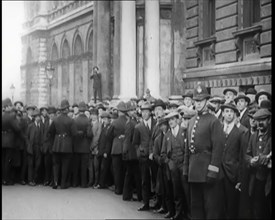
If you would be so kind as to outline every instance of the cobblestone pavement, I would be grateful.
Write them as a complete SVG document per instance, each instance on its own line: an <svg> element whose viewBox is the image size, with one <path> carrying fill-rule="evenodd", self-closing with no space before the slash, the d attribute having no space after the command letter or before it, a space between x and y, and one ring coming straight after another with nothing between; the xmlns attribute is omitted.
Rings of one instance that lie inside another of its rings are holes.
<svg viewBox="0 0 275 220"><path fill-rule="evenodd" d="M158 219L163 219L163 215L153 213L153 211L140 212L136 210L142 205L141 202L131 201L123 201L122 196L116 195L108 189L76 188L71 188L64 190L54 190L50 187L40 186L33 187L29 186L13 185L15 186L2 186L2 219L80 219Z"/></svg>

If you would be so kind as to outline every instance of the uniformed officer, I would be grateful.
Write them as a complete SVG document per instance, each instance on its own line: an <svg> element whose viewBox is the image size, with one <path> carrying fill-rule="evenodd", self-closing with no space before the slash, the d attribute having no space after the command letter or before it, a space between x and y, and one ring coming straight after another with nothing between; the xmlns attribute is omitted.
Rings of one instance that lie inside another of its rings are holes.
<svg viewBox="0 0 275 220"><path fill-rule="evenodd" d="M77 136L77 131L76 126L74 120L68 117L68 112L70 106L68 100L62 100L60 108L62 114L56 118L55 118L50 127L49 133L54 136L54 142L52 152L53 150L53 170L54 178L53 189L57 189L59 177L61 176L61 188L64 189L68 187L67 181L68 177L69 167L71 161L73 150L73 137ZM59 174L61 170L61 175Z"/></svg>
<svg viewBox="0 0 275 220"><path fill-rule="evenodd" d="M8 98L2 101L2 107L4 108L4 112L2 115L2 184L7 185L13 185L14 181L11 176L12 162L15 145L15 137L20 134L20 129L19 124L16 120L15 115L12 111L12 104L11 100Z"/></svg>
<svg viewBox="0 0 275 220"><path fill-rule="evenodd" d="M257 122L258 127L258 131L251 136L249 142L246 157L246 159L251 169L250 171L249 188L249 194L251 198L252 202L252 217L256 219L271 219L270 201L271 197L271 177L271 169L267 167L271 158L271 151L272 147L271 142L271 113L266 109L260 109L252 116Z"/></svg>
<svg viewBox="0 0 275 220"><path fill-rule="evenodd" d="M90 122L84 112L86 111L86 105L84 102L80 102L79 105L79 111L78 116L74 119L77 130L77 135L74 139L73 150L74 153L73 158L74 163L73 170L73 185L74 187L78 186L80 182L80 186L85 189L88 185L87 178L87 174L89 159L90 148L90 144L92 137L92 131ZM79 180L79 173L80 175L80 181Z"/></svg>
<svg viewBox="0 0 275 220"><path fill-rule="evenodd" d="M184 170L183 174L188 176L188 180L190 184L191 202L191 216L195 219L214 219L223 218L223 212L224 208L223 203L223 187L222 183L223 173L221 169L221 164L225 138L221 123L215 116L208 113L206 106L207 106L207 101L210 97L204 85L198 84L194 90L194 94L195 106L198 114L190 120L187 132L187 145L184 162Z"/></svg>

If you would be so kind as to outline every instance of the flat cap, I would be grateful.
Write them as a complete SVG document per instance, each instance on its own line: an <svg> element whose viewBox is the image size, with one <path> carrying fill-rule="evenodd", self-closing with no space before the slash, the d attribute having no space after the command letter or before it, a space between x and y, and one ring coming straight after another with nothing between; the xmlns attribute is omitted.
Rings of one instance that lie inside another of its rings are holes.
<svg viewBox="0 0 275 220"><path fill-rule="evenodd" d="M267 109L261 108L263 109L259 109L253 116L254 119L257 120L265 119L271 116L272 115L270 111Z"/></svg>
<svg viewBox="0 0 275 220"><path fill-rule="evenodd" d="M101 113L101 118L111 118L111 115L106 111L105 111Z"/></svg>

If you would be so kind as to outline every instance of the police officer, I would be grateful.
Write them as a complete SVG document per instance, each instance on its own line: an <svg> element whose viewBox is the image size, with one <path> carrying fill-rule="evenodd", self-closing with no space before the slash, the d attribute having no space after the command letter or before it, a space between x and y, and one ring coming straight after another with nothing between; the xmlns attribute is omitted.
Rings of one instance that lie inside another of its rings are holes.
<svg viewBox="0 0 275 220"><path fill-rule="evenodd" d="M73 152L74 152L73 159L74 163L73 170L73 185L74 187L78 186L79 182L79 172L80 174L80 184L82 188L86 188L88 186L87 183L87 174L89 159L90 148L90 144L92 137L92 131L90 122L84 112L86 111L86 105L84 102L80 102L79 105L79 111L78 115L75 119L75 122L77 130L77 135L74 139Z"/></svg>
<svg viewBox="0 0 275 220"><path fill-rule="evenodd" d="M204 85L199 84L194 89L194 93L195 106L198 114L190 120L187 132L187 146L185 154L183 175L188 176L188 182L190 183L191 203L191 214L192 218L205 219L213 219L222 218L224 209L223 202L223 189L222 180L223 174L221 168L221 163L224 145L225 137L220 121L213 115L208 112L206 107L207 105L207 101L210 97Z"/></svg>
<svg viewBox="0 0 275 220"><path fill-rule="evenodd" d="M53 189L57 189L59 177L61 176L61 189L64 189L68 187L67 181L68 177L69 167L71 161L73 149L73 137L77 135L77 131L75 123L72 119L68 117L68 112L70 106L68 100L62 100L60 108L61 112L61 115L54 119L50 127L49 133L54 137L54 142L52 152L53 150L53 170L54 178ZM61 170L61 175L59 174Z"/></svg>
<svg viewBox="0 0 275 220"><path fill-rule="evenodd" d="M270 182L271 170L268 166L271 158L271 151L272 147L271 142L271 113L266 109L260 109L252 116L257 122L258 127L258 131L251 136L249 142L246 156L246 160L250 167L249 190L249 194L251 198L252 202L252 217L256 219L271 219L270 200L270 196L271 186Z"/></svg>

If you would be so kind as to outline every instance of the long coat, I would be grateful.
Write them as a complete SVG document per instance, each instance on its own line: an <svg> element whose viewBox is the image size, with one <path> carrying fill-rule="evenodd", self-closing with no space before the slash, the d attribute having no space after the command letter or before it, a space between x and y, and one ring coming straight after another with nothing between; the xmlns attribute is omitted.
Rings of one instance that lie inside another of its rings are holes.
<svg viewBox="0 0 275 220"><path fill-rule="evenodd" d="M90 143L93 136L92 130L89 119L87 117L85 114L80 114L79 116L74 119L77 130L77 134L74 138L74 147L73 152L76 153L89 153L90 151Z"/></svg>
<svg viewBox="0 0 275 220"><path fill-rule="evenodd" d="M27 141L27 153L33 155L34 151L34 147L37 147L37 146L35 146L35 137L38 137L38 142L36 144L38 145L39 149L40 150L37 150L41 152L41 148L43 139L43 128L41 124L37 128L35 122L34 122L30 124L28 128Z"/></svg>
<svg viewBox="0 0 275 220"><path fill-rule="evenodd" d="M250 130L250 125L248 113L249 113L249 108L247 108L242 116L241 120L240 118L240 123L244 126Z"/></svg>
<svg viewBox="0 0 275 220"><path fill-rule="evenodd" d="M102 127L98 143L98 156L102 156L105 152L106 153L108 157L111 153L112 145L113 142L112 125L107 125L109 126L102 126Z"/></svg>
<svg viewBox="0 0 275 220"><path fill-rule="evenodd" d="M151 118L151 130L148 129L145 125L143 121L142 121L138 124L135 127L133 139L133 145L138 146L137 151L138 158L139 157L148 157L149 155L150 149L153 143L152 142L151 136L152 134L152 130L153 130L156 123L156 121Z"/></svg>
<svg viewBox="0 0 275 220"><path fill-rule="evenodd" d="M17 135L20 135L20 127L18 121L17 121L13 112L4 112L2 116L2 148L15 148L15 139Z"/></svg>
<svg viewBox="0 0 275 220"><path fill-rule="evenodd" d="M113 142L111 154L114 155L122 154L123 150L123 143L125 135L125 127L127 119L125 115L122 115L117 118L117 119L113 121L112 127L113 139L114 137Z"/></svg>
<svg viewBox="0 0 275 220"><path fill-rule="evenodd" d="M138 122L134 119L132 118L128 120L125 126L125 137L123 143L123 149L124 159L127 160L137 160L137 153L134 145L132 144L134 132L135 127L137 123Z"/></svg>
<svg viewBox="0 0 275 220"><path fill-rule="evenodd" d="M73 151L73 137L77 135L77 131L76 126L74 120L67 116L67 114L63 113L56 118L55 118L49 129L49 133L54 136L54 140L53 149L52 148L53 153L72 153Z"/></svg>
<svg viewBox="0 0 275 220"><path fill-rule="evenodd" d="M187 135L187 146L189 146L185 148L185 154L183 174L188 175L188 182L206 182L207 177L216 178L223 178L223 173L221 167L223 150L225 142L225 135L223 131L222 126L219 120L213 115L206 113L201 115L197 115L191 119L188 126ZM190 149L191 145L191 139L195 140L194 141L195 150L193 154ZM195 128L194 137L192 137L192 130L194 126Z"/></svg>
<svg viewBox="0 0 275 220"><path fill-rule="evenodd" d="M102 123L99 121L97 121L94 123L91 122L92 132L93 137L90 145L90 151L92 155L97 155L98 153L99 140L102 129Z"/></svg>

